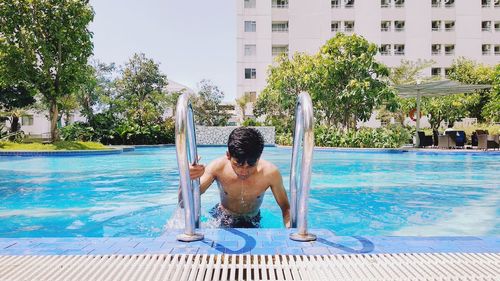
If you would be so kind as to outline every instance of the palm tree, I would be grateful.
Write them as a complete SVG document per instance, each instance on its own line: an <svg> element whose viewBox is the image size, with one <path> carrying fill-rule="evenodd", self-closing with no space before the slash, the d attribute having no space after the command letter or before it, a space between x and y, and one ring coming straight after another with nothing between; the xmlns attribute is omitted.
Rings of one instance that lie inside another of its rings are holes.
<svg viewBox="0 0 500 281"><path fill-rule="evenodd" d="M237 104L241 111L241 122L244 122L246 118L246 108L247 104L251 102L252 100L250 93L244 93L241 97L235 100Z"/></svg>

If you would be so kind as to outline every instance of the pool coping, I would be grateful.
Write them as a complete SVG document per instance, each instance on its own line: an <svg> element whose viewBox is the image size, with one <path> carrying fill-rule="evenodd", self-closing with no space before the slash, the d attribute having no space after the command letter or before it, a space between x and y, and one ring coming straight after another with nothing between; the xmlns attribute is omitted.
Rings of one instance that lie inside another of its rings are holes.
<svg viewBox="0 0 500 281"><path fill-rule="evenodd" d="M183 230L167 230L162 236L149 238L125 237L68 237L32 238L0 238L0 256L17 255L75 255L130 254L236 254L269 255L283 254L302 255L363 254L433 253L500 253L500 236L337 236L331 231L324 229L313 229L309 231L317 235L317 241L309 242L297 242L289 239L290 229L204 229L200 231L205 236L202 241L192 242L178 242L175 237Z"/></svg>

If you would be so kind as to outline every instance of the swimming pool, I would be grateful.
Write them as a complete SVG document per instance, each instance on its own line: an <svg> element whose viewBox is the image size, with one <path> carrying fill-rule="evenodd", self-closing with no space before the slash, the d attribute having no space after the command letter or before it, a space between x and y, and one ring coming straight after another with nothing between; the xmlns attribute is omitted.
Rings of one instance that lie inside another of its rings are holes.
<svg viewBox="0 0 500 281"><path fill-rule="evenodd" d="M327 228L340 235L500 235L500 154L435 153L415 152L379 152L316 150L314 156L311 195L309 206L309 228ZM134 151L116 155L63 157L0 157L0 237L71 237L75 236L98 237L153 237L161 234L165 224L177 208L178 174L174 147L139 148ZM288 189L291 149L285 148L265 147L263 157L278 165L283 175L285 186ZM262 226L272 228L282 227L281 213L269 190L262 206ZM202 197L202 211L205 220L209 210L218 200L217 188L213 185ZM204 164L226 152L224 147L200 147L199 152Z"/></svg>

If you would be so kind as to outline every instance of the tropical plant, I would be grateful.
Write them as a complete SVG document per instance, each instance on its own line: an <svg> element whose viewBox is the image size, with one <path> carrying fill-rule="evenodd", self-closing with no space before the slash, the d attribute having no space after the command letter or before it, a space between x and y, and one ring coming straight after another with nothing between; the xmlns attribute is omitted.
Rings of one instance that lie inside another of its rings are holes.
<svg viewBox="0 0 500 281"><path fill-rule="evenodd" d="M244 93L241 97L235 100L236 101L236 105L239 107L241 114L241 122L244 123L247 119L246 114L246 110L247 104L251 102L252 100L251 94L249 93Z"/></svg>
<svg viewBox="0 0 500 281"><path fill-rule="evenodd" d="M0 115L4 116L9 119L10 123L10 133L15 133L21 129L21 125L19 120L25 113L25 109L34 104L35 100L31 93L30 93L26 87L20 86L15 87L0 87Z"/></svg>
<svg viewBox="0 0 500 281"><path fill-rule="evenodd" d="M0 51L1 55L0 64L1 76L7 81L6 85L28 84L42 96L41 100L49 110L51 125L51 133L53 141L58 139L57 123L59 118L59 104L61 97L74 93L82 82L82 74L86 69L88 57L92 54L93 45L91 40L92 34L88 28L89 23L93 20L94 13L88 1L61 0L53 1L41 0L29 1L5 0L0 2Z"/></svg>

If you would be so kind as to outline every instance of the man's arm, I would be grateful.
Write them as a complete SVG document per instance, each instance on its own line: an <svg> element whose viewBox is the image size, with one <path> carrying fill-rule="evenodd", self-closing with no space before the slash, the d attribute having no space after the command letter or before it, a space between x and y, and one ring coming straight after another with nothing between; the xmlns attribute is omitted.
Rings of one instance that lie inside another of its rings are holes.
<svg viewBox="0 0 500 281"><path fill-rule="evenodd" d="M210 162L210 164L206 167L202 164L190 165L189 169L190 171L190 179L192 180L200 178L200 194L202 194L208 189L215 179L214 167L216 164L217 160ZM182 208L183 207L181 186L179 186L178 195L178 201Z"/></svg>
<svg viewBox="0 0 500 281"><path fill-rule="evenodd" d="M281 209L282 213L283 221L286 227L290 229L290 206L286 192L283 183L282 177L278 169L276 167L271 173L270 177L271 179L271 189L277 203Z"/></svg>

